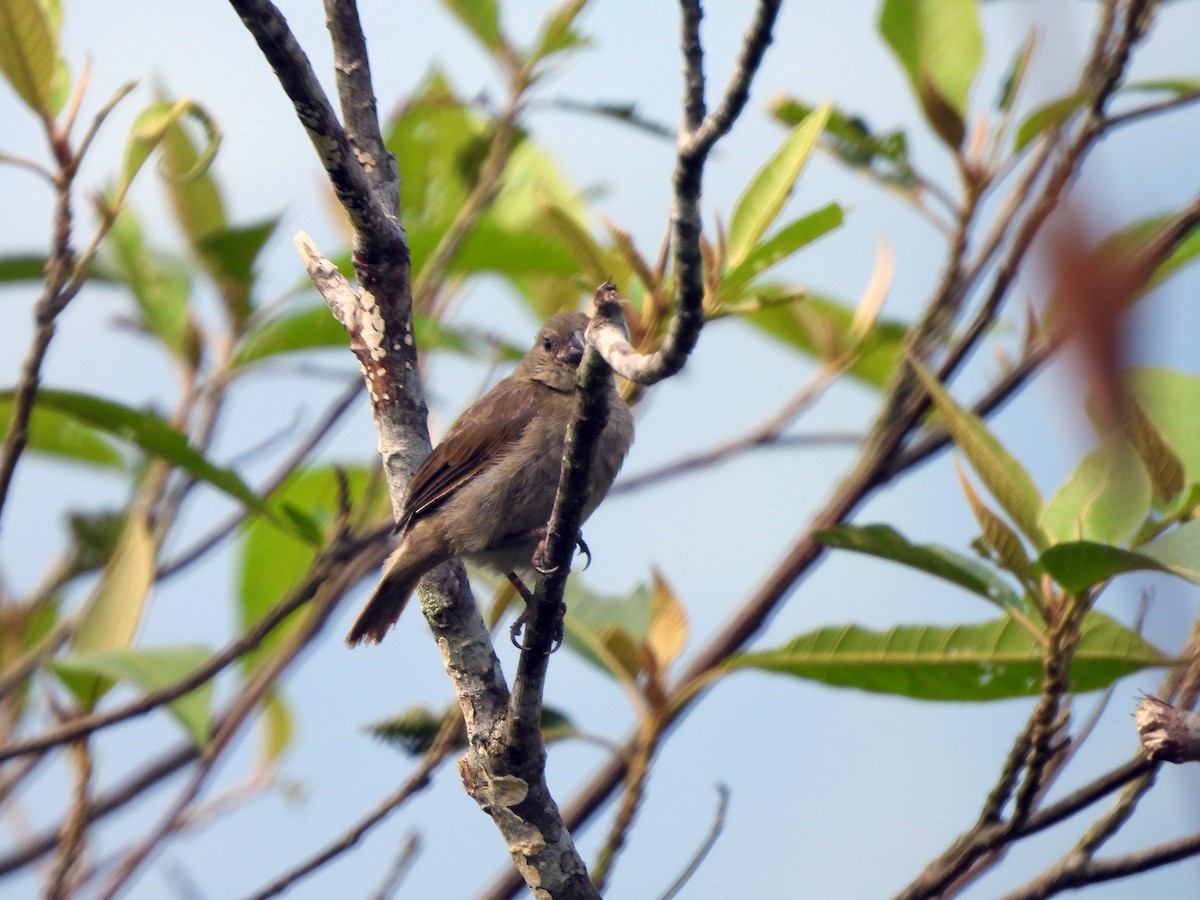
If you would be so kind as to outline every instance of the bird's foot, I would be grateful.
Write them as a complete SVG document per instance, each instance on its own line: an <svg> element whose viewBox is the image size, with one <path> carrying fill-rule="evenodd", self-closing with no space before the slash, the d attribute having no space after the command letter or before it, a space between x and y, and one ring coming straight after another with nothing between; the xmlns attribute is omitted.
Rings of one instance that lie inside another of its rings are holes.
<svg viewBox="0 0 1200 900"><path fill-rule="evenodd" d="M534 601L534 596L523 582L515 573L510 572L505 575L525 603L525 607L510 626L510 641L520 652L529 648L521 639L523 629L528 620L531 605ZM564 619L566 608L563 603L557 617L551 645L547 653L554 653L562 646L564 634Z"/></svg>

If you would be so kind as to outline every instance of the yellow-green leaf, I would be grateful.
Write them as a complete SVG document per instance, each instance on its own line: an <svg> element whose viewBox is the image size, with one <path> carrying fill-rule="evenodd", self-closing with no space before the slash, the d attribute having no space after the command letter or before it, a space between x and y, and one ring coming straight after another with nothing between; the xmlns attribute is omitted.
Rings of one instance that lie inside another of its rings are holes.
<svg viewBox="0 0 1200 900"><path fill-rule="evenodd" d="M35 0L0 0L0 72L29 108L40 115L49 116L52 111L50 101L58 54L55 32L42 6Z"/></svg>
<svg viewBox="0 0 1200 900"><path fill-rule="evenodd" d="M128 516L115 550L85 607L71 638L70 648L77 655L102 651L123 650L129 646L137 629L154 576L155 545L144 516L135 510ZM70 685L80 703L87 708L93 706L111 685L111 680L103 676L93 676Z"/></svg>
<svg viewBox="0 0 1200 900"><path fill-rule="evenodd" d="M910 359L919 380L930 395L949 434L1004 511L1023 534L1041 551L1050 543L1038 522L1042 506L1040 494L1028 473L991 433L979 417L957 404L940 383L918 360Z"/></svg>
<svg viewBox="0 0 1200 900"><path fill-rule="evenodd" d="M813 111L790 132L779 149L756 174L738 200L730 219L728 239L728 269L734 269L749 256L778 216L812 153L830 115L831 105L824 104Z"/></svg>
<svg viewBox="0 0 1200 900"><path fill-rule="evenodd" d="M209 660L212 652L203 646L189 645L142 651L120 650L80 652L52 662L56 673L77 695L98 678L131 683L146 692L152 692L180 681ZM212 685L211 680L170 702L167 707L200 750L208 746L211 721L210 708Z"/></svg>

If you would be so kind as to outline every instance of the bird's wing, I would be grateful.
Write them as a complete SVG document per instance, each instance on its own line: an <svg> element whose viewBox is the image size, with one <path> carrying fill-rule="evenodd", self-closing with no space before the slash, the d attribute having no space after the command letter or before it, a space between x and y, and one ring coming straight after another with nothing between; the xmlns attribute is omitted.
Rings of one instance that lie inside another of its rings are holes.
<svg viewBox="0 0 1200 900"><path fill-rule="evenodd" d="M433 509L460 486L486 469L507 452L537 413L537 385L508 378L502 381L465 411L415 473L396 530L401 532L416 518Z"/></svg>

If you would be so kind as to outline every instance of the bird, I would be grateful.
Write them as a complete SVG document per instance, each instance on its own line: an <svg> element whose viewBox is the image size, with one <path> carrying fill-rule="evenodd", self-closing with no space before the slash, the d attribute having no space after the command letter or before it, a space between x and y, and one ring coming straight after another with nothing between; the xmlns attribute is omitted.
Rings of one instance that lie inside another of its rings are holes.
<svg viewBox="0 0 1200 900"><path fill-rule="evenodd" d="M395 528L401 540L384 565L382 577L347 635L346 644L379 643L399 618L419 580L434 567L457 556L506 574L527 576L537 567L534 561L555 501L567 428L573 414L576 370L583 356L589 316L582 312L561 312L550 317L539 330L532 347L512 372L466 409L414 474ZM598 440L582 520L586 520L608 492L633 441L633 417L610 375L606 393L607 420Z"/></svg>

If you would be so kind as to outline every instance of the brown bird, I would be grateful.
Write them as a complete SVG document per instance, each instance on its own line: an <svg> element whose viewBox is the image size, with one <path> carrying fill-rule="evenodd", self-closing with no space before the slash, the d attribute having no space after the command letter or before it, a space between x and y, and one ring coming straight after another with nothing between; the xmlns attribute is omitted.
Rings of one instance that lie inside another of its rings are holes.
<svg viewBox="0 0 1200 900"><path fill-rule="evenodd" d="M514 371L463 412L436 448L415 473L396 528L402 540L384 565L382 578L347 636L347 644L378 643L399 617L422 575L453 557L462 557L504 573L529 574L555 500L566 432L573 411L576 370L585 349L584 332L590 319L582 312L566 312L551 317L539 331L533 346ZM607 396L608 418L597 447L583 519L587 518L608 492L633 440L632 415L611 381Z"/></svg>

